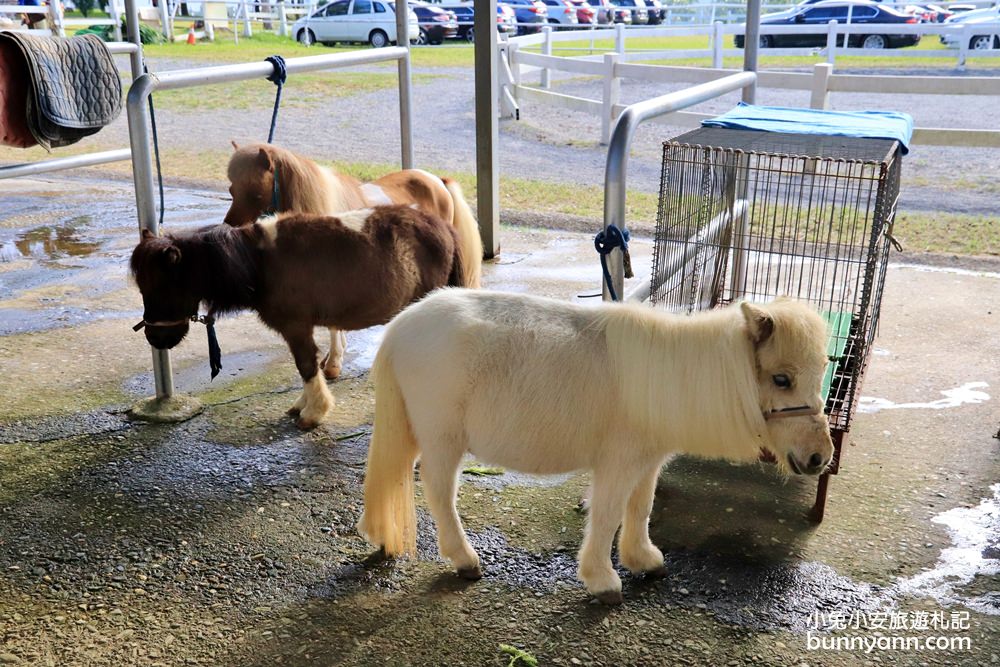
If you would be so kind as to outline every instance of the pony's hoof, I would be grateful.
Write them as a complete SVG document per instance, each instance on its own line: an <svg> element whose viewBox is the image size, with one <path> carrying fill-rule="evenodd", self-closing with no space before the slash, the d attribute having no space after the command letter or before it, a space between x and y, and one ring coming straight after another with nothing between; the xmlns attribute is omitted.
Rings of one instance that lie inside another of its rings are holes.
<svg viewBox="0 0 1000 667"><path fill-rule="evenodd" d="M669 573L665 565L660 567L650 570L643 572L643 576L647 579L662 579L667 577Z"/></svg>
<svg viewBox="0 0 1000 667"><path fill-rule="evenodd" d="M301 408L296 405L292 405L285 413L293 417L298 417L301 412Z"/></svg>
<svg viewBox="0 0 1000 667"><path fill-rule="evenodd" d="M610 590L594 594L594 598L600 603L604 605L613 606L621 605L624 601L623 593L619 590Z"/></svg>
<svg viewBox="0 0 1000 667"><path fill-rule="evenodd" d="M341 374L341 368L339 367L331 368L323 367L323 374L326 379L332 381L338 379Z"/></svg>
<svg viewBox="0 0 1000 667"><path fill-rule="evenodd" d="M475 581L481 579L483 575L482 568L478 565L469 567L465 567L457 569L458 576L469 581Z"/></svg>
<svg viewBox="0 0 1000 667"><path fill-rule="evenodd" d="M296 425L299 429L304 430L311 430L319 425L319 421L313 419L309 419L301 417L296 420Z"/></svg>

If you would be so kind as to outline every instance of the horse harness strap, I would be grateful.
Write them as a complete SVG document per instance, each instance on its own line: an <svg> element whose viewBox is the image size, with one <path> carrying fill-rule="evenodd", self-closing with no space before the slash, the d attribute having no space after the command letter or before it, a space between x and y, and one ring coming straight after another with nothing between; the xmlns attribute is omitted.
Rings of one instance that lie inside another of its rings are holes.
<svg viewBox="0 0 1000 667"><path fill-rule="evenodd" d="M808 406L797 406L767 411L764 415L765 420L785 418L801 416L813 416L821 413L821 409Z"/></svg>
<svg viewBox="0 0 1000 667"><path fill-rule="evenodd" d="M207 325L214 324L214 318L210 315L192 315L190 317L176 320L166 321L157 321L151 322L143 320L132 327L133 331L137 332L146 327L167 327L178 326L190 322L199 322Z"/></svg>

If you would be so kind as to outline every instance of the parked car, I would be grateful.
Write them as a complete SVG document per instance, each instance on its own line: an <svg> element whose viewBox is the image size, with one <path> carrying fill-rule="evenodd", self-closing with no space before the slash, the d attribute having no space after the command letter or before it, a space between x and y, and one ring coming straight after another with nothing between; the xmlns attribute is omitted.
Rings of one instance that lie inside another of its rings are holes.
<svg viewBox="0 0 1000 667"><path fill-rule="evenodd" d="M548 7L540 0L503 0L514 9L518 29L517 34L526 34L539 32L542 26L547 23Z"/></svg>
<svg viewBox="0 0 1000 667"><path fill-rule="evenodd" d="M547 6L547 20L549 24L567 29L578 27L579 23L577 16L576 7L568 0L541 0Z"/></svg>
<svg viewBox="0 0 1000 667"><path fill-rule="evenodd" d="M886 30L891 30L891 24L915 24L919 20L915 17L898 11L888 6L871 2L844 2L840 0L823 0L814 3L767 15L761 17L761 25L796 25L817 26L817 32L776 35L760 34L760 48L783 47L806 47L825 46L827 42L826 24L832 20L847 24L849 15L851 24L887 24ZM849 46L874 49L903 47L917 44L921 36L914 34L875 33L850 35ZM743 48L744 34L735 34L734 39L736 48Z"/></svg>
<svg viewBox="0 0 1000 667"><path fill-rule="evenodd" d="M643 25L648 23L649 17L647 8L643 0L610 0L611 4L630 11L631 15L631 23L635 25Z"/></svg>
<svg viewBox="0 0 1000 667"><path fill-rule="evenodd" d="M937 16L936 18L937 22L943 22L955 14L953 11L941 5L935 4L927 4L926 7L935 12Z"/></svg>
<svg viewBox="0 0 1000 667"><path fill-rule="evenodd" d="M968 11L954 16L945 21L945 25L956 26L984 24L983 34L972 34L967 48L974 50L987 50L1000 48L1000 35L995 24L1000 23L1000 4L987 9ZM940 35L941 43L950 48L959 48L962 36L961 32Z"/></svg>
<svg viewBox="0 0 1000 667"><path fill-rule="evenodd" d="M606 25L616 23L631 24L631 13L628 9L621 8L611 4L610 0L586 0L587 4L594 10L595 14L596 23L600 25Z"/></svg>
<svg viewBox="0 0 1000 667"><path fill-rule="evenodd" d="M586 0L569 0L576 10L578 23L581 25L593 25L597 23L597 11L588 4Z"/></svg>
<svg viewBox="0 0 1000 667"><path fill-rule="evenodd" d="M643 0L647 6L648 16L648 23L651 25L657 25L662 24L666 16L666 12L660 0Z"/></svg>
<svg viewBox="0 0 1000 667"><path fill-rule="evenodd" d="M458 30L457 20L454 13L439 6L426 3L419 0L409 0L409 5L417 16L420 28L420 35L418 39L418 44L440 44L446 39L456 37Z"/></svg>
<svg viewBox="0 0 1000 667"><path fill-rule="evenodd" d="M473 42L475 38L474 27L474 6L471 2L465 4L441 5L442 8L451 12L455 15L457 24L457 39ZM498 2L496 24L498 32L502 34L513 34L517 32L516 19L514 11L507 3Z"/></svg>
<svg viewBox="0 0 1000 667"><path fill-rule="evenodd" d="M301 18L292 25L291 35L302 44L309 45L317 42L328 44L339 42L368 42L374 47L383 47L397 40L396 29L395 2L383 0L337 0L321 7L310 15ZM412 10L408 10L408 41L418 41L420 32L417 16Z"/></svg>

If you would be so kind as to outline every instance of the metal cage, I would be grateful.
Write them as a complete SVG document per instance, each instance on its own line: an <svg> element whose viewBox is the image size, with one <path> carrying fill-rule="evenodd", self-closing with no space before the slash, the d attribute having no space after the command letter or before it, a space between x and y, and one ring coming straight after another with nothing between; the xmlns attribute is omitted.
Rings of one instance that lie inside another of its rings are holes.
<svg viewBox="0 0 1000 667"><path fill-rule="evenodd" d="M702 128L665 142L650 295L652 304L687 313L740 300L763 301L785 295L813 303L830 322L830 363L825 380L826 406L836 451L831 473L838 469L842 437L849 428L877 324L899 188L900 162L899 142L892 140ZM824 475L814 514L821 519L827 479Z"/></svg>

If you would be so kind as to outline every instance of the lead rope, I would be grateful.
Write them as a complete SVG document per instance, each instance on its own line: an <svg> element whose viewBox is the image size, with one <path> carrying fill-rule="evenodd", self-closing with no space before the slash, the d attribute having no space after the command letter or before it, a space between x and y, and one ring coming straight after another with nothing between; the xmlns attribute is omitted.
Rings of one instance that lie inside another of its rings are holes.
<svg viewBox="0 0 1000 667"><path fill-rule="evenodd" d="M623 230L612 224L596 235L594 240L595 248L599 254L605 283L612 301L620 301L614 289L612 279L608 270L606 258L615 248L621 248L623 255L623 264L626 278L633 277L628 246L630 235L627 229Z"/></svg>
<svg viewBox="0 0 1000 667"><path fill-rule="evenodd" d="M280 104L283 86L287 78L287 71L284 59L279 55L273 55L266 58L266 61L272 63L274 68L273 73L266 78L275 84L277 88L276 93L271 122L267 143L272 143L274 137Z"/></svg>
<svg viewBox="0 0 1000 667"><path fill-rule="evenodd" d="M152 93L147 97L149 110L154 151L156 172L157 174L159 198L159 204L158 227L162 227L164 222L165 199L160 154L158 143L158 139L153 98ZM148 68L144 63L143 67L144 73L148 74Z"/></svg>

